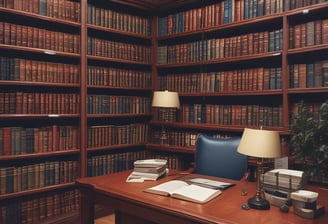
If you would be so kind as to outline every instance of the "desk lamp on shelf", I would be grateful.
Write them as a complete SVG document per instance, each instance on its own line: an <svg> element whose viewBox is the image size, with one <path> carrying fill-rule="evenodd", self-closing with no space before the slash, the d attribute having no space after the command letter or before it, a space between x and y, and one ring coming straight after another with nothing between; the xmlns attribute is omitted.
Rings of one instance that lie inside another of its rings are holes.
<svg viewBox="0 0 328 224"><path fill-rule="evenodd" d="M276 131L257 129L253 129L245 128L239 145L237 151L242 154L249 156L256 157L257 161L257 187L255 196L249 199L248 202L249 207L256 209L262 210L266 210L270 208L270 203L265 199L263 195L262 186L260 180L261 175L263 172L263 158L276 158L281 157L281 152L280 137L278 132Z"/></svg>
<svg viewBox="0 0 328 224"><path fill-rule="evenodd" d="M158 107L160 110L160 114L163 122L168 122L168 109L171 108L179 108L180 106L179 97L177 92L171 92L167 90L163 91L154 91L154 93L152 103L152 107ZM165 130L164 125L163 123L162 125L162 129L160 139L160 143L163 144L168 144L168 137Z"/></svg>

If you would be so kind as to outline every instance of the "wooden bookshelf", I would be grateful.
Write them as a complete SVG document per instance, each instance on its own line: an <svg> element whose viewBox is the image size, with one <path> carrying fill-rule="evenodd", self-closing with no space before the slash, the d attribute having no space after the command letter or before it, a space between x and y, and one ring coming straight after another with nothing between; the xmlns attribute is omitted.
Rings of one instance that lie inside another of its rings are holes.
<svg viewBox="0 0 328 224"><path fill-rule="evenodd" d="M0 223L40 223L59 222L62 215L64 220L79 209L79 192L75 189L74 180L79 177L100 175L132 168L133 160L146 158L145 147L148 135L148 124L151 118L152 68L152 16L147 16L144 10L132 8L127 6L122 9L121 5L104 1L82 1L74 0L54 1L44 0L22 1L0 1L0 14L2 19L0 23L0 83L1 87L0 96L0 143L0 195Z"/></svg>
<svg viewBox="0 0 328 224"><path fill-rule="evenodd" d="M288 141L290 118L296 104L301 100L318 105L326 100L328 95L327 76L327 18L324 12L328 6L327 1L318 1L310 3L306 1L278 1L224 0L226 1L210 2L195 7L191 6L177 9L166 13L157 13L157 63L155 75L157 81L154 85L155 90L166 90L179 92L181 107L178 112L172 115L170 122L161 122L160 116L156 110L151 125L152 134L150 148L172 151L175 147L177 152L182 152L181 143L176 136L191 136L183 142L187 151L195 133L221 134L240 135L245 127L270 129L279 131L284 142ZM166 147L158 143L157 137L163 126L167 131L170 137L170 144Z"/></svg>
<svg viewBox="0 0 328 224"><path fill-rule="evenodd" d="M1 125L0 129L1 141L0 159L1 163L0 170L1 195L0 212L1 223L42 222L45 218L63 215L79 209L79 193L75 187L74 181L79 176L80 140L80 93L81 89L80 68L81 7L79 1L54 1L50 2L42 1L19 1L0 1L0 8L1 19L0 26L0 46L1 50L0 61L1 66L0 77L1 90L0 95L0 115Z"/></svg>
<svg viewBox="0 0 328 224"><path fill-rule="evenodd" d="M151 117L152 67L152 38L151 34L152 20L144 11L128 7L121 9L118 4L98 1L88 1L87 8L86 34L87 38L86 51L86 119L87 123L86 134L86 160L85 175L90 176L102 175L132 168L133 161L145 157L145 146L148 134L148 124Z"/></svg>

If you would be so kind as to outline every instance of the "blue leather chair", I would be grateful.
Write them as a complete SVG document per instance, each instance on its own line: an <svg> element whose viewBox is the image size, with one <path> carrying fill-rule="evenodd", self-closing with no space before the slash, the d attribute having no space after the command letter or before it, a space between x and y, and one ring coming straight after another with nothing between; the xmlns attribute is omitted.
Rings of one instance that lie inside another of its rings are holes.
<svg viewBox="0 0 328 224"><path fill-rule="evenodd" d="M222 139L216 138L202 134L200 134L197 139L196 145L195 164L195 168L194 172L200 174L225 178L239 180L246 174L247 168L247 156L244 155L237 152L237 148L240 141L240 137L234 137L226 139Z"/></svg>

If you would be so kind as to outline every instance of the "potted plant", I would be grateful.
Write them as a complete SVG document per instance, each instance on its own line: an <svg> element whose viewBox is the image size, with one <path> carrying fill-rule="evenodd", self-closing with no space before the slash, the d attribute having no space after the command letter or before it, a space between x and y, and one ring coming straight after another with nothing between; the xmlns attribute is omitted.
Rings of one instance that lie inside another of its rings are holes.
<svg viewBox="0 0 328 224"><path fill-rule="evenodd" d="M296 113L292 114L291 121L291 131L292 133L290 141L291 150L291 154L295 160L295 164L300 165L302 170L306 173L311 180L318 181L322 183L327 183L328 177L328 101L321 104L319 109L319 113L316 115L311 111L308 105L307 106L302 100L298 105L298 109Z"/></svg>

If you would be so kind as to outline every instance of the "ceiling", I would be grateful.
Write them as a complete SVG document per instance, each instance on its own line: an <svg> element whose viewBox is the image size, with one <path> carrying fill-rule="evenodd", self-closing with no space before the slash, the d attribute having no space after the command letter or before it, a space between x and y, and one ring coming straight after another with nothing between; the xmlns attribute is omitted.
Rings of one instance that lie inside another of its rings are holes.
<svg viewBox="0 0 328 224"><path fill-rule="evenodd" d="M167 10L179 8L179 7L188 5L189 4L199 3L203 1L201 0L112 0L112 2L114 2L131 6L154 12L162 12Z"/></svg>

